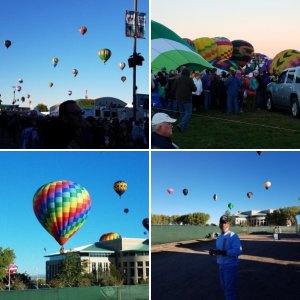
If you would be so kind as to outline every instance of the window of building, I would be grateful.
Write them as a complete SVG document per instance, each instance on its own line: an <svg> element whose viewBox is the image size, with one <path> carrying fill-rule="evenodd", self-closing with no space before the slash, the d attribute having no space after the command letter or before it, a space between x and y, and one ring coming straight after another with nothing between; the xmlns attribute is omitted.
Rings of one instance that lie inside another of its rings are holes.
<svg viewBox="0 0 300 300"><path fill-rule="evenodd" d="M138 261L137 264L138 267L143 267L143 262L142 261Z"/></svg>
<svg viewBox="0 0 300 300"><path fill-rule="evenodd" d="M130 276L133 277L134 275L134 268L130 268Z"/></svg>
<svg viewBox="0 0 300 300"><path fill-rule="evenodd" d="M134 267L134 262L130 262L130 267Z"/></svg>
<svg viewBox="0 0 300 300"><path fill-rule="evenodd" d="M144 269L140 268L138 270L138 277L143 277L143 270Z"/></svg>

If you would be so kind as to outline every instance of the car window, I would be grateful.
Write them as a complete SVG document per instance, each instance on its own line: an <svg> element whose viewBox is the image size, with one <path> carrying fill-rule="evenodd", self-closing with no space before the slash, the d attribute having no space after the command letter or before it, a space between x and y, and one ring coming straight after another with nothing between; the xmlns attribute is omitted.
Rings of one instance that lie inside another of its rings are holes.
<svg viewBox="0 0 300 300"><path fill-rule="evenodd" d="M285 82L286 74L287 76L287 71L286 71L282 73L281 73L278 79L278 83L284 83Z"/></svg>
<svg viewBox="0 0 300 300"><path fill-rule="evenodd" d="M300 83L300 69L297 69L296 74L295 84L296 83Z"/></svg>
<svg viewBox="0 0 300 300"><path fill-rule="evenodd" d="M292 71L289 71L287 78L286 83L292 83L293 81L294 76L295 72L295 70L290 70Z"/></svg>

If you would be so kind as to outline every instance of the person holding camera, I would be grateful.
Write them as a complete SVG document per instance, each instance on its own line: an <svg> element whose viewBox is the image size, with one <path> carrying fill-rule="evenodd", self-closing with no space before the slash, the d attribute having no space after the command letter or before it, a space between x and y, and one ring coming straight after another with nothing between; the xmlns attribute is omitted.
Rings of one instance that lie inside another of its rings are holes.
<svg viewBox="0 0 300 300"><path fill-rule="evenodd" d="M218 237L216 241L216 249L210 249L208 254L217 256L217 263L219 266L219 271L221 286L223 290L224 294L226 300L232 300L236 299L236 287L238 267L238 256L241 255L242 249L240 239L238 235L233 232L229 231L230 224L227 216L223 215L220 219L219 226L222 232Z"/></svg>

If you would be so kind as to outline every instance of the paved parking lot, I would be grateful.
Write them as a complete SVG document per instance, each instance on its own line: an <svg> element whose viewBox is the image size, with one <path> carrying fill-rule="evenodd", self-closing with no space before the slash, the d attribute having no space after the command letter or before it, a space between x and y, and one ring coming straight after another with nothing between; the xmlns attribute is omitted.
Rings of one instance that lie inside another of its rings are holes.
<svg viewBox="0 0 300 300"><path fill-rule="evenodd" d="M277 241L273 240L272 235L242 235L241 240L244 254L240 256L240 263L238 279L238 299L246 300L249 299L296 300L300 299L300 236L292 234L283 234L281 240ZM191 300L195 299L212 300L223 299L223 295L220 287L218 273L218 268L214 257L209 256L208 251L210 248L214 247L215 241L211 241L195 240L197 241L180 242L156 246L152 246L151 271L151 300L169 300L173 299L180 300Z"/></svg>

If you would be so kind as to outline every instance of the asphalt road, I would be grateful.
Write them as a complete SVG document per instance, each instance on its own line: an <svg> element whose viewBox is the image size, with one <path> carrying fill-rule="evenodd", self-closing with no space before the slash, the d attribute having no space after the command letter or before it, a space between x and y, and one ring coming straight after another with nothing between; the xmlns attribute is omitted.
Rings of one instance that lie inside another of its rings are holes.
<svg viewBox="0 0 300 300"><path fill-rule="evenodd" d="M240 262L238 276L238 287L237 294L239 300L254 300L262 299L266 300L270 299L275 300L300 300L300 236L289 234L283 234L281 240L276 241L269 235L246 235L241 236L241 240L243 249L243 253L240 257ZM215 241L208 241L199 240L193 241L161 245L162 246L152 246L151 269L151 300L202 300L219 300L224 299L219 283L218 268L214 257L209 256L208 250L215 246Z"/></svg>

